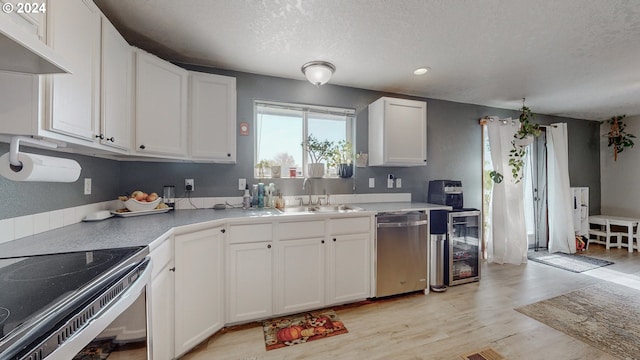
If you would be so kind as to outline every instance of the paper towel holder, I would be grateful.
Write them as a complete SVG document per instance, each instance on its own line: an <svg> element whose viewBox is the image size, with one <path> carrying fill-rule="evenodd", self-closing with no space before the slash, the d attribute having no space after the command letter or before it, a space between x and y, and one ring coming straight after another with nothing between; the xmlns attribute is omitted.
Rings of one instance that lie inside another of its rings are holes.
<svg viewBox="0 0 640 360"><path fill-rule="evenodd" d="M22 136L15 136L11 138L10 149L10 155L9 157L10 167L13 171L17 172L21 171L23 166L22 162L18 158L20 142L28 143L40 146L54 149L59 146L55 143L44 140L36 139L31 138Z"/></svg>

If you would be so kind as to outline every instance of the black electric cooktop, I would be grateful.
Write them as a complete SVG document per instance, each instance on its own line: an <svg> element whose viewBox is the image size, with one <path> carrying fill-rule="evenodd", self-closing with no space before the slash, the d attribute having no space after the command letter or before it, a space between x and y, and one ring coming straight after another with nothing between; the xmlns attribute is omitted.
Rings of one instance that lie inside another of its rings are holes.
<svg viewBox="0 0 640 360"><path fill-rule="evenodd" d="M34 322L57 305L66 301L121 262L130 258L145 247L135 247L54 254L12 258L0 258L0 354L2 350L2 346L12 334L18 331L23 324Z"/></svg>

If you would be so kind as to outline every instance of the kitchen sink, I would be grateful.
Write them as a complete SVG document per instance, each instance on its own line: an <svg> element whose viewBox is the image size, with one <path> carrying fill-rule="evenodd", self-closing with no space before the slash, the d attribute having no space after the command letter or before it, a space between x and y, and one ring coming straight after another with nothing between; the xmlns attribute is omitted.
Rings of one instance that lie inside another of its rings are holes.
<svg viewBox="0 0 640 360"><path fill-rule="evenodd" d="M338 212L349 212L362 211L362 208L342 204L340 205L328 205L306 206L292 206L286 207L280 211L284 213L315 213Z"/></svg>
<svg viewBox="0 0 640 360"><path fill-rule="evenodd" d="M307 213L315 211L315 207L305 206L289 206L291 207L285 207L284 209L280 209L278 210L284 213Z"/></svg>

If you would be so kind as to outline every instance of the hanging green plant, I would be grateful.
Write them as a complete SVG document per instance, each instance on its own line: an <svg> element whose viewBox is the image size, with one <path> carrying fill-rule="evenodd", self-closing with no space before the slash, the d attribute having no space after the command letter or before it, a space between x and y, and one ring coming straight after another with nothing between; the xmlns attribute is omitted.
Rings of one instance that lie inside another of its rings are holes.
<svg viewBox="0 0 640 360"><path fill-rule="evenodd" d="M619 115L617 116L613 116L608 122L611 126L609 132L606 134L608 138L608 146L613 147L614 153L614 161L617 161L617 155L623 151L627 147L633 147L634 145L632 138L637 138L632 134L625 132L626 124L621 120L627 116L625 115Z"/></svg>
<svg viewBox="0 0 640 360"><path fill-rule="evenodd" d="M509 153L509 159L508 164L511 168L512 176L515 183L519 183L523 177L523 169L525 164L524 159L527 153L527 146L533 143L534 138L540 136L542 132L538 124L531 122L534 116L530 109L524 105L524 97L523 99L523 104L519 118L519 122L520 122L518 131L515 133L511 142L512 148ZM500 183L503 179L503 175L495 171L491 171L490 176L495 183Z"/></svg>

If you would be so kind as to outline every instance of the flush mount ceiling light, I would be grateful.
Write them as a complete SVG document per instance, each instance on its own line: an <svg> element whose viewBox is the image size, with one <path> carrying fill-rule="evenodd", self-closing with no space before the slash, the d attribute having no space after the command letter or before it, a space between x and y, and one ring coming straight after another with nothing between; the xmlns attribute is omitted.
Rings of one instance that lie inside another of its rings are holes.
<svg viewBox="0 0 640 360"><path fill-rule="evenodd" d="M308 81L317 86L323 85L328 82L332 75L335 71L335 66L329 62L321 61L312 61L303 65L301 69L302 72L306 77Z"/></svg>
<svg viewBox="0 0 640 360"><path fill-rule="evenodd" d="M429 67L422 67L415 70L413 71L414 75L423 75L427 73L430 69Z"/></svg>

